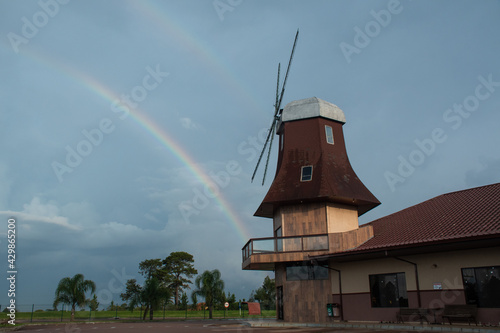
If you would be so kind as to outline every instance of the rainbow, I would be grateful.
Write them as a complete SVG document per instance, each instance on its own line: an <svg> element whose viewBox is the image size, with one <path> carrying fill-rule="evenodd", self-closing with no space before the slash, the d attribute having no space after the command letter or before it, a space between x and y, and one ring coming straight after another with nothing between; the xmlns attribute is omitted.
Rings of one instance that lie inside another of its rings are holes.
<svg viewBox="0 0 500 333"><path fill-rule="evenodd" d="M189 155L188 151L177 142L164 130L143 112L137 108L134 109L130 108L129 117L144 129L157 141L175 156L189 171L192 175L212 192L214 201L216 201L238 235L243 242L247 241L250 235L241 219L221 192L216 193L212 190L215 186L212 180L203 169L198 166L193 157ZM60 61L28 48L24 47L20 53L52 69L65 75L95 94L112 104L121 98L111 89L95 78Z"/></svg>

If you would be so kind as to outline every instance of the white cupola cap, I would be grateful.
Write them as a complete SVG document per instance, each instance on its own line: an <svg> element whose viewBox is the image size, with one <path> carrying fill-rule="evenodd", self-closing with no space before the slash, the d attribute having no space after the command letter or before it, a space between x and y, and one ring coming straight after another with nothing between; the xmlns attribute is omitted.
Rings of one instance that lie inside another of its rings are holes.
<svg viewBox="0 0 500 333"><path fill-rule="evenodd" d="M346 122L344 112L336 105L325 101L316 97L310 97L312 98L302 99L288 103L283 110L281 117L281 122L284 122L297 120L317 117L321 117L331 119L338 122L344 123Z"/></svg>

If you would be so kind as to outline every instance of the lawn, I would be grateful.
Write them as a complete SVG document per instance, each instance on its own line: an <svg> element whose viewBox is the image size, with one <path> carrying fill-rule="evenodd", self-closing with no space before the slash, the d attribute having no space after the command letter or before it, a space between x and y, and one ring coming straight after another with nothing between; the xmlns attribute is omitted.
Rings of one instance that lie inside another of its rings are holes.
<svg viewBox="0 0 500 333"><path fill-rule="evenodd" d="M114 319L114 318L138 320L142 319L142 311L138 310L130 311L91 311L76 311L75 316L75 320L80 321ZM38 310L34 312L16 312L16 321L64 321L68 321L71 315L71 311L46 311ZM179 310L175 311L168 310L164 311L161 309L154 312L154 320L171 319L192 319L196 318L199 319L208 318L209 315L208 310L204 311ZM213 313L213 318L271 318L275 318L276 314L276 310L262 310L262 315L256 315L248 316L248 310L242 310L240 315L240 310L215 310ZM150 318L148 313L147 319Z"/></svg>

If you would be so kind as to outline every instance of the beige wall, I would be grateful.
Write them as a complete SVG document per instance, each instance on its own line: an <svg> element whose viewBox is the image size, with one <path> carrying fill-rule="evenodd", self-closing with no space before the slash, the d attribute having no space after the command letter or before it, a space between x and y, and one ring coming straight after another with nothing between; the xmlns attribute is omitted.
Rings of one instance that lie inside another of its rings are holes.
<svg viewBox="0 0 500 333"><path fill-rule="evenodd" d="M359 227L358 220L358 213L356 207L338 204L328 203L326 207L327 211L327 215L328 233L335 233L348 231L356 229Z"/></svg>
<svg viewBox="0 0 500 333"><path fill-rule="evenodd" d="M372 274L397 273L405 272L406 277L407 289L411 290L415 289L414 266L391 258L383 258L385 259L380 259L365 261L360 261L338 264L330 263L330 267L341 271L342 281L342 293L359 293L370 292L370 289L368 276ZM331 274L332 289L334 294L339 293L339 289L338 274Z"/></svg>
<svg viewBox="0 0 500 333"><path fill-rule="evenodd" d="M493 248L436 253L431 255L421 255L408 257L408 259L418 264L420 288L426 290L433 290L433 283L441 283L444 289L463 289L462 274L461 269L469 267L496 266L500 266L500 247Z"/></svg>
<svg viewBox="0 0 500 333"><path fill-rule="evenodd" d="M434 290L434 283L440 283L444 290L459 289L463 289L461 269L469 267L479 267L493 265L500 266L500 247L492 248L468 250L435 253L422 255L404 256L400 258L415 262L418 267L420 290ZM407 287L408 292L416 290L416 284L414 266L393 258L383 258L379 259L352 262L346 263L338 263L330 262L330 267L341 270L342 272L342 288L343 293L365 293L370 291L368 276L372 274L394 273L405 272ZM338 274L331 274L332 289L334 294L339 293Z"/></svg>

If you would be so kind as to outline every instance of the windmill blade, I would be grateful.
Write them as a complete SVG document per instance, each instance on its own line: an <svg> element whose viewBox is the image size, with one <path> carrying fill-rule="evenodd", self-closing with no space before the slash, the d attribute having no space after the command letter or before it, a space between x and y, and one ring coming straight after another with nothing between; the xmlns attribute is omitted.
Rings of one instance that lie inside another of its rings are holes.
<svg viewBox="0 0 500 333"><path fill-rule="evenodd" d="M274 118L265 141L264 146L261 152L256 166L251 179L252 183L254 178L261 161L262 158L265 151L270 138L276 123L276 118Z"/></svg>
<svg viewBox="0 0 500 333"><path fill-rule="evenodd" d="M267 173L268 166L271 152L272 146L273 141L276 128L276 123L279 119L278 113L279 111L279 107L278 105L279 101L279 97L280 75L280 62L278 65L278 72L277 79L276 92L275 111L274 118L272 126L270 130L272 129L271 137L271 141L270 142L266 161L262 183L262 187L264 185Z"/></svg>
<svg viewBox="0 0 500 333"><path fill-rule="evenodd" d="M278 94L279 90L280 64L278 66L278 75L276 95L276 99L274 117L263 147L256 166L251 179L252 183L255 176L270 138L271 138L264 174L262 185L264 184L266 173L267 175L267 170L270 154L271 149L275 131L276 122L279 120L280 116L278 115L281 105L285 89L286 83L291 65L295 49L299 34L299 29L297 29L288 65L283 84L280 95Z"/></svg>
<svg viewBox="0 0 500 333"><path fill-rule="evenodd" d="M272 143L272 141L276 120L276 116L278 111L277 107L279 95L279 90L280 68L280 64L279 62L278 67L277 83L276 92L275 112L274 116L273 121L270 128L269 128L267 137L255 168L251 179L251 182L253 182L255 175L260 164L262 158L265 151L270 138L271 138L271 144L269 148L268 159L269 161L269 156ZM266 163L266 167L265 172L266 174L268 161ZM265 179L265 174L264 177Z"/></svg>
<svg viewBox="0 0 500 333"><path fill-rule="evenodd" d="M294 42L287 69L284 80L282 88L281 93L278 104L276 108L276 112L275 115L280 108L281 106L283 95L284 95L285 87L288 76L292 61L295 49L299 34L299 29L297 29L297 30Z"/></svg>
<svg viewBox="0 0 500 333"><path fill-rule="evenodd" d="M268 165L270 157L271 149L274 136L276 126L273 126L272 129L271 139L268 151L266 163L264 170L263 180L262 181L262 185L264 185L265 180L267 172Z"/></svg>
<svg viewBox="0 0 500 333"><path fill-rule="evenodd" d="M278 65L277 86L276 87L276 94L275 109L275 117L277 113L278 108L279 109L278 105L279 99L279 93L280 69L280 62Z"/></svg>

